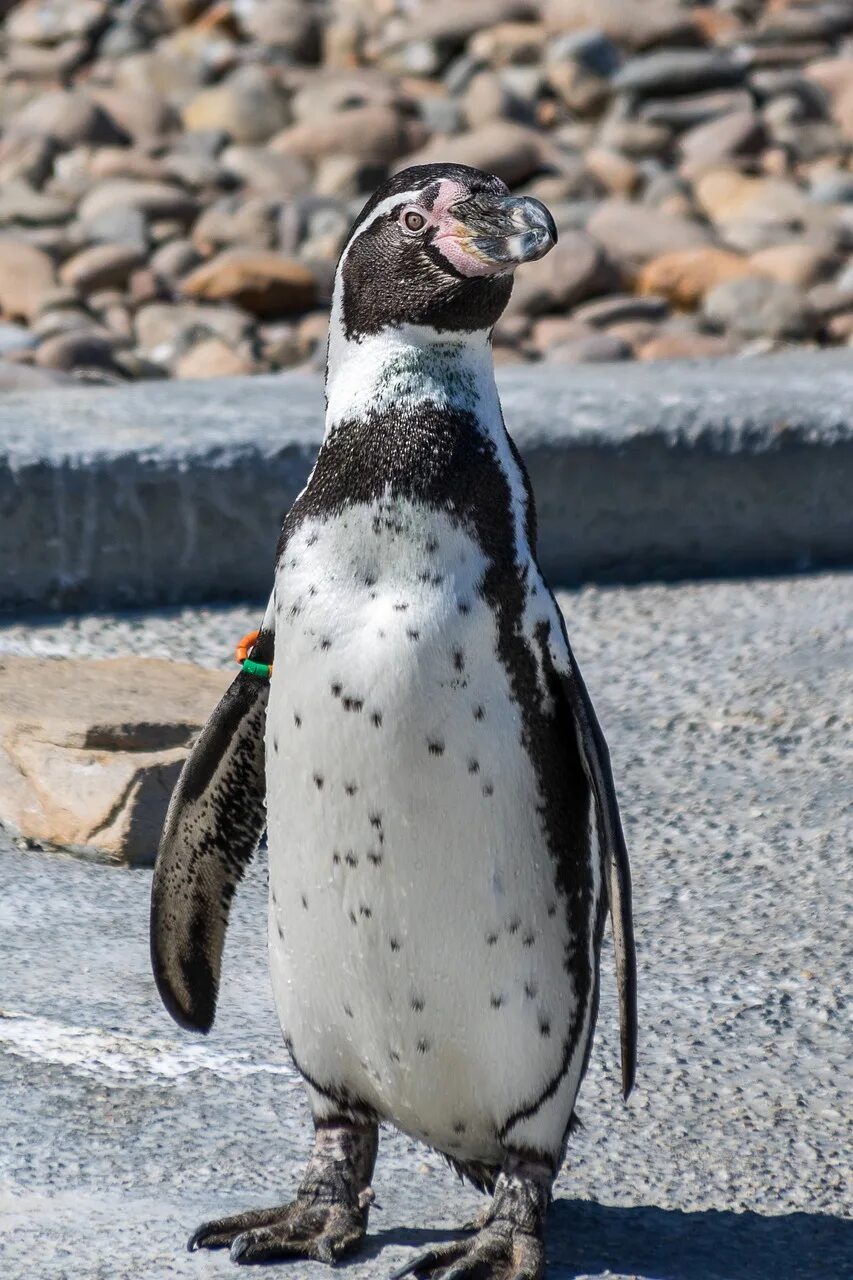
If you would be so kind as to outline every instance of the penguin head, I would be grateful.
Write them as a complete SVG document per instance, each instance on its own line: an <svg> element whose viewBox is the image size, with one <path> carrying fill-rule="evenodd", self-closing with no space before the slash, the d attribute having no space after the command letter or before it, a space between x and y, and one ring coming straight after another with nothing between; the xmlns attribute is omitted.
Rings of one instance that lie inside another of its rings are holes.
<svg viewBox="0 0 853 1280"><path fill-rule="evenodd" d="M542 203L532 198L512 196L503 180L464 165L434 164L410 167L396 174L378 189L358 215L337 267L334 308L345 339L351 341L404 325L416 325L451 334L490 330L505 308L512 290L512 273L518 265L544 256L557 241L554 219Z"/></svg>

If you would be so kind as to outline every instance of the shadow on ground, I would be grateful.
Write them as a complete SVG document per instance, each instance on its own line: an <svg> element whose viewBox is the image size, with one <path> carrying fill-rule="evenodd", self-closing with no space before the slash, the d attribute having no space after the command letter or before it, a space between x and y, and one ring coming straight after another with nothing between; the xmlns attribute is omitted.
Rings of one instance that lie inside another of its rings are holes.
<svg viewBox="0 0 853 1280"><path fill-rule="evenodd" d="M653 1277L657 1280L838 1280L853 1267L853 1221L824 1214L802 1212L768 1217L757 1213L713 1210L690 1212L663 1209L655 1206L610 1207L584 1201L557 1200L551 1210L548 1235L548 1260L553 1273L561 1278L608 1273Z"/></svg>

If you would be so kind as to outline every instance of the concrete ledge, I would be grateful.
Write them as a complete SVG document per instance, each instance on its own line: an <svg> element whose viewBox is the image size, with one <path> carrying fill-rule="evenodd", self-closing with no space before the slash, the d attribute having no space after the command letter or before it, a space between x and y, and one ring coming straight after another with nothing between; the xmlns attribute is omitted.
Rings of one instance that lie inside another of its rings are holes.
<svg viewBox="0 0 853 1280"><path fill-rule="evenodd" d="M510 367L499 373L506 418L528 464L538 500L542 565L555 582L616 581L798 569L853 563L853 351L797 352L749 360L666 365L542 368ZM0 607L6 610L98 608L265 596L270 587L277 534L284 513L304 483L323 433L321 381L299 373L250 379L137 384L120 388L77 388L13 394L0 398Z"/></svg>

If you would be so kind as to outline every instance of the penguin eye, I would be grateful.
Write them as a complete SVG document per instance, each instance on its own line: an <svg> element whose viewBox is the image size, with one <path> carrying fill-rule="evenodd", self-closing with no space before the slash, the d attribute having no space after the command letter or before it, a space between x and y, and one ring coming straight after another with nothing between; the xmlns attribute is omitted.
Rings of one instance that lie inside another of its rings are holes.
<svg viewBox="0 0 853 1280"><path fill-rule="evenodd" d="M403 214L402 223L405 229L414 233L421 231L426 226L426 219L424 215L415 210L409 210Z"/></svg>

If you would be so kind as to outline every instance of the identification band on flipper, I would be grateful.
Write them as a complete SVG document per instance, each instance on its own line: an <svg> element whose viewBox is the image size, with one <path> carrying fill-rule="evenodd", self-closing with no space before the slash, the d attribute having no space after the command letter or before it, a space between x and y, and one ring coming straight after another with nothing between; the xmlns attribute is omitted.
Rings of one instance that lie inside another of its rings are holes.
<svg viewBox="0 0 853 1280"><path fill-rule="evenodd" d="M254 630L243 636L237 644L235 650L235 660L241 665L243 672L261 679L269 679L274 665L255 661L249 657L249 652L256 642L260 634L260 630Z"/></svg>

